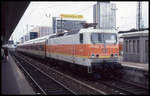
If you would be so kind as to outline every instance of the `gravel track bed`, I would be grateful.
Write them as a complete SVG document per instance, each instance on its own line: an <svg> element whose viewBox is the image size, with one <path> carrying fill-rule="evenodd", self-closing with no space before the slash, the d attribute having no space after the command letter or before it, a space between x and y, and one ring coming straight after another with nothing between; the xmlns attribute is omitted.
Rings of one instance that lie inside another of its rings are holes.
<svg viewBox="0 0 150 96"><path fill-rule="evenodd" d="M17 65L21 70L22 73L24 74L25 78L29 83L33 90L34 90L35 94L41 94L42 93L40 89L38 87L28 75L20 65L19 63L14 56L12 52L11 54L13 55L11 55L12 57L15 61Z"/></svg>
<svg viewBox="0 0 150 96"><path fill-rule="evenodd" d="M56 68L54 69L59 70L61 72L70 76L72 76L76 79L83 82L88 85L93 87L104 92L104 94L123 94L118 91L107 86L103 84L101 84L98 82L94 80L94 81L90 79L85 77L86 78L81 78L77 75L75 76L71 73L67 71L61 70L58 69L60 68L56 67L49 65L49 66L45 65L45 62L41 63L38 61L34 59L31 60L31 59L32 58L28 59L31 63L33 61L37 63L33 64L45 72L48 72L49 75L52 75L56 73L54 71L53 73L50 69L50 67L52 68ZM78 87L76 88L72 89L76 91L75 92L77 91L77 93L80 87L79 88L78 85L74 85L72 86L76 86ZM83 89L81 90L86 91L82 94L89 94L89 90L87 93L86 90L88 89L83 90ZM66 84L69 88L70 85L67 80ZM57 76L56 79L58 79ZM27 57L29 56L24 56ZM98 94L100 94L99 92Z"/></svg>
<svg viewBox="0 0 150 96"><path fill-rule="evenodd" d="M148 95L149 93L148 94L149 90L146 88L142 88L144 87L136 86L134 83L134 85L130 83L125 82L120 80L114 79L110 80L112 81L108 80L110 81L102 81L108 85L110 85L118 88L119 89L120 89L126 93L126 94L139 95Z"/></svg>
<svg viewBox="0 0 150 96"><path fill-rule="evenodd" d="M56 95L63 94L73 94L71 92L65 89L61 86L51 79L44 75L39 71L29 64L21 60L18 61L21 63L21 64L29 73L40 86L42 86L42 87L46 93L47 94L52 94L50 95L54 94Z"/></svg>
<svg viewBox="0 0 150 96"><path fill-rule="evenodd" d="M49 67L43 64L42 64L35 60L32 60L28 58L29 63L30 62L34 62L34 66L38 67L38 68L47 73L47 74L51 76L55 79L60 82L67 87L75 92L75 93L80 94L94 94L92 95L99 94L107 94L105 92L99 91L101 90L95 91L98 89L93 89L86 87L81 84L76 82L77 81L71 80L61 75L63 74L59 73L58 73ZM21 56L22 58L25 56Z"/></svg>

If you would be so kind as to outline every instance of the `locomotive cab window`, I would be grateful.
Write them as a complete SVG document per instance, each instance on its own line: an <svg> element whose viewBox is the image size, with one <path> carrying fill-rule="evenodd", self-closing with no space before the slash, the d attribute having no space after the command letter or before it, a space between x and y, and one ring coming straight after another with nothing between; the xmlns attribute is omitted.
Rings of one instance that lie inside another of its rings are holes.
<svg viewBox="0 0 150 96"><path fill-rule="evenodd" d="M102 39L102 34L98 33L92 33L91 35L91 39L92 43L102 43L103 42Z"/></svg>
<svg viewBox="0 0 150 96"><path fill-rule="evenodd" d="M117 43L117 35L112 33L107 33L109 34L105 33L104 34L104 39L105 43Z"/></svg>
<svg viewBox="0 0 150 96"><path fill-rule="evenodd" d="M79 35L80 39L80 43L83 43L83 33L82 33Z"/></svg>
<svg viewBox="0 0 150 96"><path fill-rule="evenodd" d="M115 43L113 44L117 43L117 35L112 33L92 33L91 36L91 42L94 43Z"/></svg>

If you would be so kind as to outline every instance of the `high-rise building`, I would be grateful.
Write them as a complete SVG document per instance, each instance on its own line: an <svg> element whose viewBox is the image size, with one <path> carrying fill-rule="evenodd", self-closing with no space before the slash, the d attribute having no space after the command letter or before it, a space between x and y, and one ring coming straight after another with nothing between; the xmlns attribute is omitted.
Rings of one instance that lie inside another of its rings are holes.
<svg viewBox="0 0 150 96"><path fill-rule="evenodd" d="M30 30L30 32L37 32L38 33L38 37L42 37L47 35L52 34L53 30L52 32L52 28L45 26L39 26L37 27L33 28L35 29Z"/></svg>
<svg viewBox="0 0 150 96"><path fill-rule="evenodd" d="M53 33L58 33L66 31L81 30L79 29L83 28L82 24L80 23L86 23L86 21L84 20L73 19L75 18L72 19L68 18L60 18L62 19L55 17L53 17ZM68 13L67 16L69 16ZM72 17L74 16L73 14Z"/></svg>
<svg viewBox="0 0 150 96"><path fill-rule="evenodd" d="M115 4L108 2L97 2L97 4L93 5L93 19L94 23L98 23L97 24L96 28L99 29L115 29L116 27L116 4Z"/></svg>

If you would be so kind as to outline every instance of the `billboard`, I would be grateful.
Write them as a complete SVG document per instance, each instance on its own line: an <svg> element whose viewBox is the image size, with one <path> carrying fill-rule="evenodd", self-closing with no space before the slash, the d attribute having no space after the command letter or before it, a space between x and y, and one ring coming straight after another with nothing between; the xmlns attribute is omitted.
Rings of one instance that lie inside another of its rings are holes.
<svg viewBox="0 0 150 96"><path fill-rule="evenodd" d="M61 18L72 18L79 19L83 19L83 16L82 15L70 14L61 14L61 16L60 14Z"/></svg>

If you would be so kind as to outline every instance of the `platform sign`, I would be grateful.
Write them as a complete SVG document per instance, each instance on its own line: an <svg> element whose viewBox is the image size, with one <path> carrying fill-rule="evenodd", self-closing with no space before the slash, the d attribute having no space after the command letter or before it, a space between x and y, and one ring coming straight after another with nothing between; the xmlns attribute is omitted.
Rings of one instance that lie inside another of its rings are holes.
<svg viewBox="0 0 150 96"><path fill-rule="evenodd" d="M79 19L83 19L83 16L82 15L70 14L61 14L60 17L63 18L68 18Z"/></svg>

